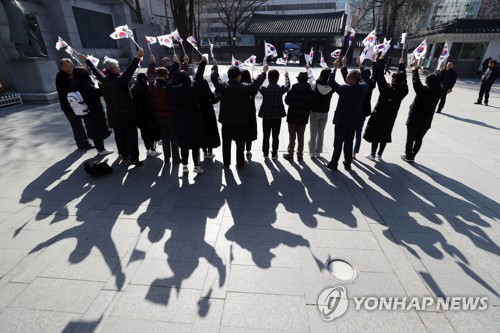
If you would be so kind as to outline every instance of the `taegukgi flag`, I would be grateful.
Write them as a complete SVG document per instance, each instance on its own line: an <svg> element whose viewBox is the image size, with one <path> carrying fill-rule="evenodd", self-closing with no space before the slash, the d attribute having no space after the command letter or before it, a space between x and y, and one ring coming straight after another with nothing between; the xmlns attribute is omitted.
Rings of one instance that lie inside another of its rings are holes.
<svg viewBox="0 0 500 333"><path fill-rule="evenodd" d="M176 40L180 43L182 43L183 40L178 32L178 29L174 30L176 31L171 32L171 34L170 35Z"/></svg>
<svg viewBox="0 0 500 333"><path fill-rule="evenodd" d="M373 46L375 44L376 40L376 30L374 30L368 34L366 38L362 41L363 45L368 46Z"/></svg>
<svg viewBox="0 0 500 333"><path fill-rule="evenodd" d="M354 29L352 27L350 30L349 43L349 45L350 47L355 38L356 33Z"/></svg>
<svg viewBox="0 0 500 333"><path fill-rule="evenodd" d="M271 56L276 57L278 57L277 51L274 45L270 44L271 43L264 42L265 48L265 57Z"/></svg>
<svg viewBox="0 0 500 333"><path fill-rule="evenodd" d="M414 55L416 59L420 59L421 57L425 56L427 50L427 46L426 39L424 39L415 49L413 52Z"/></svg>
<svg viewBox="0 0 500 333"><path fill-rule="evenodd" d="M197 43L194 37L193 36L189 36L187 39L188 42L196 49L198 49Z"/></svg>
<svg viewBox="0 0 500 333"><path fill-rule="evenodd" d="M58 51L62 48L64 48L68 46L68 45L62 38L58 36L58 40L55 47Z"/></svg>
<svg viewBox="0 0 500 333"><path fill-rule="evenodd" d="M146 36L145 36L147 44L153 44L157 43L157 39L156 37Z"/></svg>
<svg viewBox="0 0 500 333"><path fill-rule="evenodd" d="M174 47L172 37L171 35L167 34L168 35L157 36L158 43L161 45L162 45L166 46L170 48Z"/></svg>
<svg viewBox="0 0 500 333"><path fill-rule="evenodd" d="M234 55L232 55L232 66L240 67L241 66L241 62L234 58Z"/></svg>
<svg viewBox="0 0 500 333"><path fill-rule="evenodd" d="M332 58L336 59L339 58L340 54L341 54L341 50L339 49L334 50L331 54L330 54Z"/></svg>
<svg viewBox="0 0 500 333"><path fill-rule="evenodd" d="M251 55L248 59L245 60L243 64L247 66L254 66L256 62L256 57L255 55Z"/></svg>

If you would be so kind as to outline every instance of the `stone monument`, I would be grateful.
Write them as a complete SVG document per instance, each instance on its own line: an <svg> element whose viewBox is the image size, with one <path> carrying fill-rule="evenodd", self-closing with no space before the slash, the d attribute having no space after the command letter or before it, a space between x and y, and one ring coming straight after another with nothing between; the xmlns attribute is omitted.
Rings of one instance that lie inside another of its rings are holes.
<svg viewBox="0 0 500 333"><path fill-rule="evenodd" d="M1 0L9 21L10 39L14 44L19 56L18 58L10 59L8 67L8 72L18 93L20 93L25 102L40 103L46 103L57 102L58 98L55 86L55 79L58 69L56 62L48 58L42 51L43 46L40 40L37 36L39 33L39 28L36 17L36 13L27 13L19 1L15 0Z"/></svg>

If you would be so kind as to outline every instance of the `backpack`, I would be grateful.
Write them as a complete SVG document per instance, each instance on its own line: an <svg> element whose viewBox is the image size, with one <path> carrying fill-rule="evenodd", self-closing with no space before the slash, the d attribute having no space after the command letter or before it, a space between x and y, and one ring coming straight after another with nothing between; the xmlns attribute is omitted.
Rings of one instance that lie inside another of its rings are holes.
<svg viewBox="0 0 500 333"><path fill-rule="evenodd" d="M78 91L74 91L76 92L69 92L67 95L67 99L75 115L79 116L83 116L87 115L90 111L88 106L83 99L82 94Z"/></svg>
<svg viewBox="0 0 500 333"><path fill-rule="evenodd" d="M113 170L111 166L110 166L105 162L99 162L95 161L97 162L85 162L84 164L84 168L87 173L93 176L99 176L111 173Z"/></svg>

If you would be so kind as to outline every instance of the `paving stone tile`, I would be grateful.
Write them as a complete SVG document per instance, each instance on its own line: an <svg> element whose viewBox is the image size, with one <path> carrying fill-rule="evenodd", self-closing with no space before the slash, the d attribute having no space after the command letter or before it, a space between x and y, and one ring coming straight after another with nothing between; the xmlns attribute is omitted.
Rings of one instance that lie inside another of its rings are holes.
<svg viewBox="0 0 500 333"><path fill-rule="evenodd" d="M54 261L47 266L39 275L41 277L67 279L77 280L106 282L119 264L119 258L113 257L90 256L75 255L71 257L72 263L68 260L62 260Z"/></svg>
<svg viewBox="0 0 500 333"><path fill-rule="evenodd" d="M166 321L157 321L135 318L117 317L113 316L108 318L102 327L102 332L117 333L124 333L128 332L132 333L139 332L177 332L181 333L186 332L192 332L192 324L168 322Z"/></svg>
<svg viewBox="0 0 500 333"><path fill-rule="evenodd" d="M10 304L27 286L27 284L17 283L7 283L1 287L0 290L0 312Z"/></svg>
<svg viewBox="0 0 500 333"><path fill-rule="evenodd" d="M325 321L322 317L317 305L307 305L307 311L309 327L309 332L314 333L319 333L326 332L336 333L337 331L335 321Z"/></svg>
<svg viewBox="0 0 500 333"><path fill-rule="evenodd" d="M277 295L251 294L243 293L227 293L226 302L222 319L221 327L236 327L275 330L289 330L304 331L308 330L308 321L305 302L304 298L299 296Z"/></svg>
<svg viewBox="0 0 500 333"><path fill-rule="evenodd" d="M485 311L448 311L444 313L449 322L455 331L460 333L465 332L483 331L486 332L494 332L498 331L498 323L500 319L500 311L498 311L498 307L490 307Z"/></svg>
<svg viewBox="0 0 500 333"><path fill-rule="evenodd" d="M396 311L378 310L368 311L363 308L360 310L356 310L354 302L349 299L349 306L347 312L342 316L335 319L335 323L339 332L365 332L369 331L374 332L424 332L425 328L419 317L415 311Z"/></svg>
<svg viewBox="0 0 500 333"><path fill-rule="evenodd" d="M10 305L10 307L29 309L56 311L76 313L84 313L102 288L103 283L97 282L45 278L36 278Z"/></svg>
<svg viewBox="0 0 500 333"><path fill-rule="evenodd" d="M25 333L38 332L43 333L62 332L66 329L72 332L74 323L78 321L81 316L80 314L60 312L46 311L29 309L13 308L8 308L0 313L0 331L7 333Z"/></svg>
<svg viewBox="0 0 500 333"><path fill-rule="evenodd" d="M315 230L315 233L318 247L338 248L365 249L370 249L377 250L380 248L377 242L373 236L371 232L357 231L333 230Z"/></svg>
<svg viewBox="0 0 500 333"><path fill-rule="evenodd" d="M222 316L224 305L224 300L204 297L198 301L198 312L195 318L195 321L193 325L193 333L198 332L202 333L215 332L219 332Z"/></svg>
<svg viewBox="0 0 500 333"><path fill-rule="evenodd" d="M112 317L122 317L134 319L142 319L154 321L163 321L193 324L196 314L198 310L196 305L201 296L201 290L185 289L180 289L164 287L129 285L119 300L111 314Z"/></svg>
<svg viewBox="0 0 500 333"><path fill-rule="evenodd" d="M456 332L452 327L443 313L426 311L417 311L418 314L425 326L426 330L430 332Z"/></svg>
<svg viewBox="0 0 500 333"><path fill-rule="evenodd" d="M208 269L208 263L200 263L192 261L184 261L168 260L170 261L155 259L144 259L132 278L130 283L140 285L164 287L180 287L190 289L202 289L205 281Z"/></svg>
<svg viewBox="0 0 500 333"><path fill-rule="evenodd" d="M254 266L232 265L229 279L228 292L235 292L258 293L281 295L292 295L303 296L304 293L300 276L301 270L296 268L283 268L273 267L265 269Z"/></svg>
<svg viewBox="0 0 500 333"><path fill-rule="evenodd" d="M11 269L24 259L26 255L26 251L22 250L18 250L2 249L0 256L0 277L2 277L8 273Z"/></svg>

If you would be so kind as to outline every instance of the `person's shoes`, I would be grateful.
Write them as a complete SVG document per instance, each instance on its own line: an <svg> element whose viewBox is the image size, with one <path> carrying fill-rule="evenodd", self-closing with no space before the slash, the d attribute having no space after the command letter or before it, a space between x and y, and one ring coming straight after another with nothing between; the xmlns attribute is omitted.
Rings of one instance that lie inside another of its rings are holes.
<svg viewBox="0 0 500 333"><path fill-rule="evenodd" d="M251 151L247 151L246 156L247 159L251 159L252 158L252 154Z"/></svg>
<svg viewBox="0 0 500 333"><path fill-rule="evenodd" d="M335 171L337 170L337 166L336 164L332 164L331 162L327 164L325 162L324 166L331 171Z"/></svg>
<svg viewBox="0 0 500 333"><path fill-rule="evenodd" d="M143 162L138 160L129 160L127 164L129 165L133 165L138 167L143 165Z"/></svg>
<svg viewBox="0 0 500 333"><path fill-rule="evenodd" d="M100 151L98 151L98 155L103 156L105 156L113 153L115 151L111 150L104 149Z"/></svg>
<svg viewBox="0 0 500 333"><path fill-rule="evenodd" d="M352 159L355 160L356 160L356 154L354 151L352 154Z"/></svg>
<svg viewBox="0 0 500 333"><path fill-rule="evenodd" d="M178 164L182 162L182 160L180 159L173 159L172 162L174 164Z"/></svg>
<svg viewBox="0 0 500 333"><path fill-rule="evenodd" d="M376 157L376 161L380 162L384 160L383 159L381 155L377 155Z"/></svg>
<svg viewBox="0 0 500 333"><path fill-rule="evenodd" d="M283 158L287 159L288 160L293 160L293 154L288 153L284 153L286 154L283 154ZM273 158L274 160L274 157Z"/></svg>
<svg viewBox="0 0 500 333"><path fill-rule="evenodd" d="M488 106L488 102L485 101L484 104L486 106Z"/></svg>
<svg viewBox="0 0 500 333"><path fill-rule="evenodd" d="M244 169L244 164L240 165L237 164L236 167L237 170L241 170Z"/></svg>
<svg viewBox="0 0 500 333"><path fill-rule="evenodd" d="M215 155L214 153L208 153L204 155L204 158L207 159L212 159L216 156Z"/></svg>
<svg viewBox="0 0 500 333"><path fill-rule="evenodd" d="M126 159L122 159L121 162L122 163L128 166L129 164L130 166L130 160Z"/></svg>
<svg viewBox="0 0 500 333"><path fill-rule="evenodd" d="M221 167L225 170L229 170L230 169L230 165L226 164L225 164Z"/></svg>
<svg viewBox="0 0 500 333"><path fill-rule="evenodd" d="M276 160L278 157L277 153L272 153L272 157L270 157L274 160Z"/></svg>
<svg viewBox="0 0 500 333"><path fill-rule="evenodd" d="M202 174L204 173L204 169L201 169L203 168L199 165L197 166L195 166L193 170L193 172L197 173L198 174Z"/></svg>
<svg viewBox="0 0 500 333"><path fill-rule="evenodd" d="M264 159L269 159L269 154L268 153L264 153L264 155L263 153Z"/></svg>
<svg viewBox="0 0 500 333"><path fill-rule="evenodd" d="M480 105L483 103L481 101L477 101L473 104L477 104Z"/></svg>
<svg viewBox="0 0 500 333"><path fill-rule="evenodd" d="M345 171L346 170L347 171L351 171L352 169L350 164L348 164L344 161L343 163Z"/></svg>
<svg viewBox="0 0 500 333"><path fill-rule="evenodd" d="M435 112L437 113L441 113L442 109L439 109Z"/></svg>
<svg viewBox="0 0 500 333"><path fill-rule="evenodd" d="M189 172L188 166L187 165L183 165L183 173L185 174Z"/></svg>
<svg viewBox="0 0 500 333"><path fill-rule="evenodd" d="M401 155L401 159L406 162L411 163L415 162L414 161L414 158L406 155L405 153L405 155Z"/></svg>
<svg viewBox="0 0 500 333"><path fill-rule="evenodd" d="M311 159L315 159L316 158L316 154L314 153L309 153L309 155Z"/></svg>
<svg viewBox="0 0 500 333"><path fill-rule="evenodd" d="M160 153L162 152L158 152L155 150L150 150L149 152L148 150L147 157L154 158L162 154Z"/></svg>
<svg viewBox="0 0 500 333"><path fill-rule="evenodd" d="M301 154L302 155L297 154L297 160L299 161L303 161L303 155Z"/></svg>
<svg viewBox="0 0 500 333"><path fill-rule="evenodd" d="M95 148L95 146L90 144L89 145L77 146L79 150L90 150Z"/></svg>
<svg viewBox="0 0 500 333"><path fill-rule="evenodd" d="M372 161L376 161L375 156L372 155L368 153L369 154L364 154L364 156L368 159Z"/></svg>

